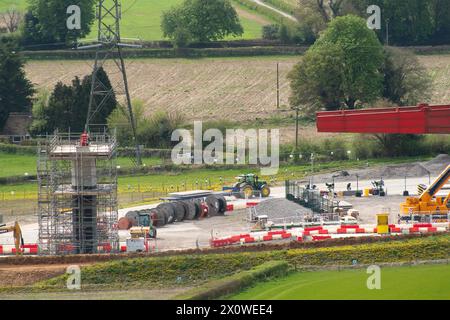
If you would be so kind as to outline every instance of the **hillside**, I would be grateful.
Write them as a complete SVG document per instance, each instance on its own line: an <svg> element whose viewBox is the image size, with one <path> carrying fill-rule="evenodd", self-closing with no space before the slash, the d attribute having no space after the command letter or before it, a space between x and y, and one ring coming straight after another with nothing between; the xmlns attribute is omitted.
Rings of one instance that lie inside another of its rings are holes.
<svg viewBox="0 0 450 320"><path fill-rule="evenodd" d="M276 63L280 62L281 106L287 108L290 91L287 74L301 57L253 57L247 58L172 59L136 59L127 61L132 98L144 100L148 115L158 109L182 113L187 119L208 120L224 119L238 121L272 117L277 115L285 115L285 112L276 110ZM88 61L29 61L26 67L27 75L38 88L52 89L57 81L68 83L76 76L82 76L90 73L92 62ZM447 89L450 85L450 55L432 55L430 56L419 56L419 59L429 71L434 81L433 104L450 103L450 93ZM112 73L113 82L119 82L118 74Z"/></svg>
<svg viewBox="0 0 450 320"><path fill-rule="evenodd" d="M182 0L155 0L151 1L145 0L137 0L136 2L132 1L123 1L122 36L126 38L139 38L143 40L160 40L164 38L160 29L161 19L162 12L169 9L173 6L182 2ZM262 26L273 23L271 19L237 4L233 1L233 5L237 11L244 29L244 33L242 37L234 38L230 37L229 39L250 39L261 38L261 32ZM22 10L26 9L26 0L0 0L0 12L14 6ZM96 37L95 27L92 27L93 31L86 39L91 39Z"/></svg>

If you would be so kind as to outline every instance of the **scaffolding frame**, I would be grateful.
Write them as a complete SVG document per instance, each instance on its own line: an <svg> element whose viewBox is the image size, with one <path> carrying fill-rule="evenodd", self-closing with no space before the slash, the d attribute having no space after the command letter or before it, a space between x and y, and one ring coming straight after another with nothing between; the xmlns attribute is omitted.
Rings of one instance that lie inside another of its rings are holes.
<svg viewBox="0 0 450 320"><path fill-rule="evenodd" d="M38 208L39 242L40 254L47 255L58 255L86 253L119 252L119 238L117 225L118 217L117 186L117 143L115 134L111 135L104 132L91 134L89 146L81 146L80 141L80 134L56 132L39 143L37 168L38 182ZM95 183L87 188L84 183L86 179Z"/></svg>

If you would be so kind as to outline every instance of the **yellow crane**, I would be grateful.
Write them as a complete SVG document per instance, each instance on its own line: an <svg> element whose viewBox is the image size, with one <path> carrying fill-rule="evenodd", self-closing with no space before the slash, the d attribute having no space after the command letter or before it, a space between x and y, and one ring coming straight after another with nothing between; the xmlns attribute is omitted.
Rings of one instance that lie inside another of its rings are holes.
<svg viewBox="0 0 450 320"><path fill-rule="evenodd" d="M436 195L447 183L450 179L450 164L447 167L433 183L421 194L419 198L415 197L408 197L405 202L400 205L401 210L402 214L416 213L423 214L446 213L450 210L448 208L450 197L450 193L445 197L437 197Z"/></svg>
<svg viewBox="0 0 450 320"><path fill-rule="evenodd" d="M12 232L13 234L15 245L16 251L16 255L20 255L21 253L21 244L23 247L24 243L22 233L19 223L16 221L13 226L0 225L0 234L9 233L7 232Z"/></svg>

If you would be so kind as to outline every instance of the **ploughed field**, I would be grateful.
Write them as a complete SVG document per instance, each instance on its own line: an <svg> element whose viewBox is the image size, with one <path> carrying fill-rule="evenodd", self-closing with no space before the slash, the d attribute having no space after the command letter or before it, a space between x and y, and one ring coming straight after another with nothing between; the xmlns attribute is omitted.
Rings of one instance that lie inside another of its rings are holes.
<svg viewBox="0 0 450 320"><path fill-rule="evenodd" d="M206 120L251 121L278 116L286 116L288 112L290 89L287 74L301 58L300 56L290 57L271 56L267 57L184 59L127 59L127 66L132 97L143 101L148 115L160 109L180 113L187 119ZM51 90L58 81L69 84L75 76L83 76L91 73L92 61L28 61L26 68L27 75L37 88ZM419 59L429 71L432 77L434 88L431 103L438 104L450 103L450 93L447 89L450 85L450 54L448 55L439 55L419 56ZM280 62L280 86L281 110L277 110L276 97L277 62ZM114 84L119 82L119 75L111 65L106 65Z"/></svg>

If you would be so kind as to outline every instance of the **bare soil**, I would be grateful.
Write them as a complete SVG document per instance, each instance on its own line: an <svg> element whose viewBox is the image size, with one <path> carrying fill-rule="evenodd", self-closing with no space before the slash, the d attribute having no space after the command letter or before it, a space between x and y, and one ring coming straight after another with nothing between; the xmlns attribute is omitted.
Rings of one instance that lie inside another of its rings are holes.
<svg viewBox="0 0 450 320"><path fill-rule="evenodd" d="M43 280L49 279L55 277L64 273L69 265L38 265L24 266L0 265L0 287L19 286L23 286L30 285L36 282Z"/></svg>
<svg viewBox="0 0 450 320"><path fill-rule="evenodd" d="M281 105L288 109L290 90L287 74L302 57L270 57L195 59L136 59L127 61L132 98L143 100L148 114L161 109L180 113L188 120L194 119L199 120L228 119L236 121L262 119L286 113L276 109L276 63L280 62ZM29 61L26 67L27 77L40 88L51 90L58 81L69 84L75 76L81 77L90 73L92 68L92 61ZM431 103L436 104L448 103L450 96L448 88L450 84L450 55L418 56L421 62L428 70L432 76L434 88ZM114 84L119 83L119 76L108 64L105 69L109 71Z"/></svg>

